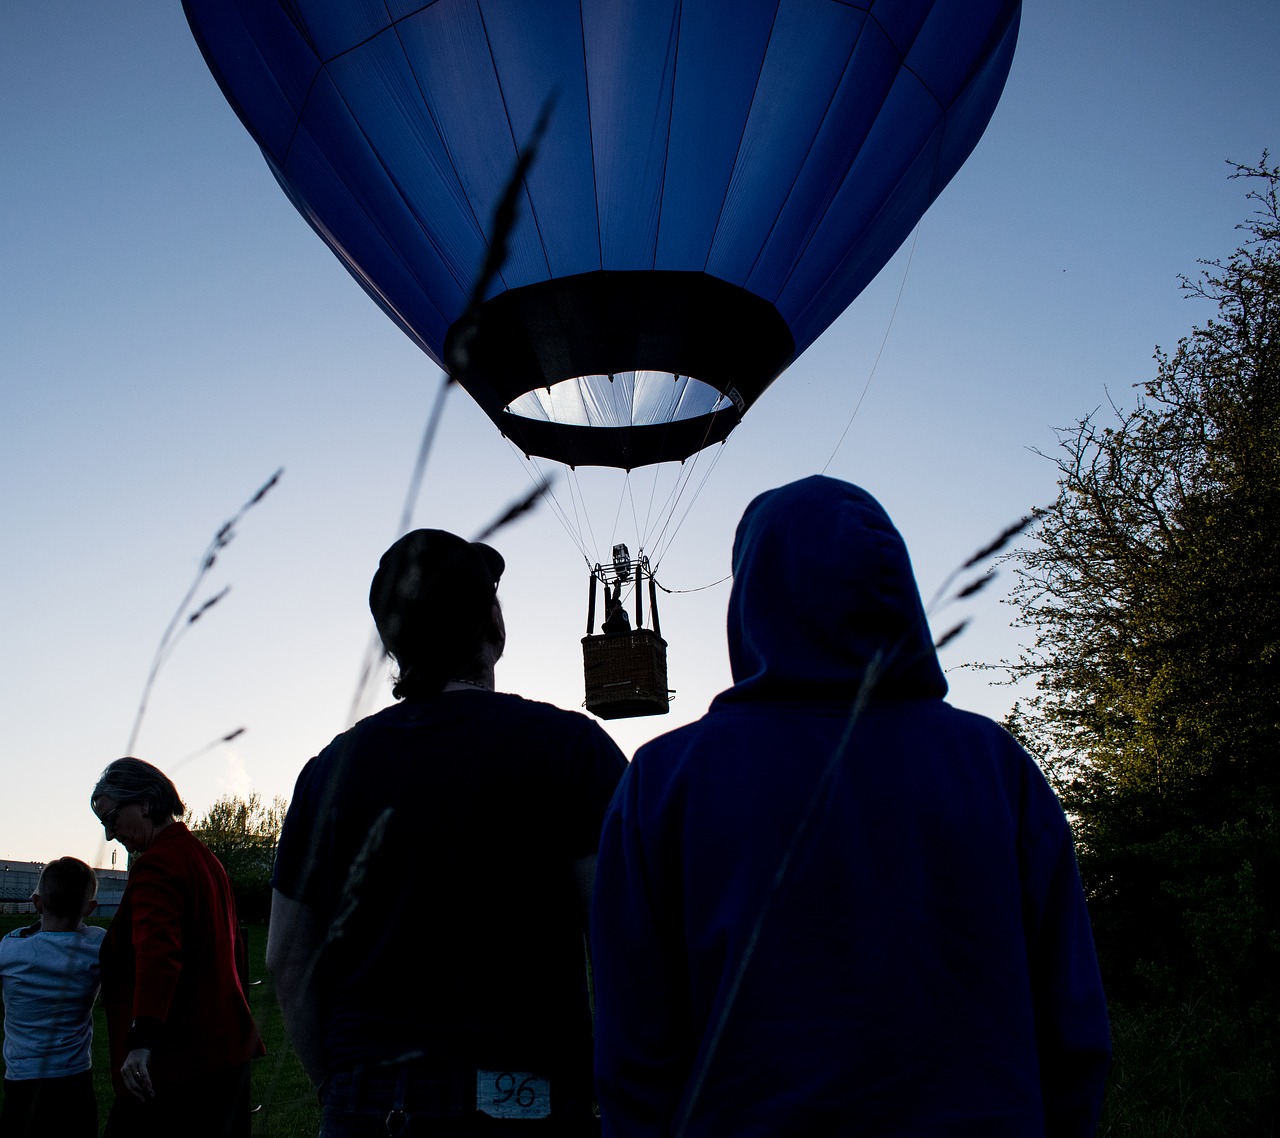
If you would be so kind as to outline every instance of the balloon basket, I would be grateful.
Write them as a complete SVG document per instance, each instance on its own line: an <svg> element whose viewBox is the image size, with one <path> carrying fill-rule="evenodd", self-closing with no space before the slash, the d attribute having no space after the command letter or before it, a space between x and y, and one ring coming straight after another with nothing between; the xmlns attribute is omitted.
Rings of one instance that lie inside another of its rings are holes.
<svg viewBox="0 0 1280 1138"><path fill-rule="evenodd" d="M587 635L582 640L587 710L601 719L627 718L668 713L670 698L667 686L666 641L651 629L639 629L631 632L611 635Z"/></svg>

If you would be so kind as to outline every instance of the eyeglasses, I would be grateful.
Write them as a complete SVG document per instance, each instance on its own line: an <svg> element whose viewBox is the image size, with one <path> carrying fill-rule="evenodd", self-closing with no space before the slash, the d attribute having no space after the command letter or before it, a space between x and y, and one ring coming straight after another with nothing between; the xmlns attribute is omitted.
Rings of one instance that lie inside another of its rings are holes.
<svg viewBox="0 0 1280 1138"><path fill-rule="evenodd" d="M127 799L124 801L120 802L111 810L104 815L99 815L99 820L105 829L114 829L117 816L120 810L124 807L137 800Z"/></svg>

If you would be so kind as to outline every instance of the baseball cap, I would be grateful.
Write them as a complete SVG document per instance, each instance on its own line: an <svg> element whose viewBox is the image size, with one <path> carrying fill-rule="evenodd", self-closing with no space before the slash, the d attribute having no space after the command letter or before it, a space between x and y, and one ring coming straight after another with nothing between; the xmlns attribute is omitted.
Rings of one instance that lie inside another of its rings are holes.
<svg viewBox="0 0 1280 1138"><path fill-rule="evenodd" d="M369 606L386 650L401 662L469 649L487 617L506 563L498 552L488 545L470 542L445 530L419 529L407 533L390 546L382 556L370 587Z"/></svg>

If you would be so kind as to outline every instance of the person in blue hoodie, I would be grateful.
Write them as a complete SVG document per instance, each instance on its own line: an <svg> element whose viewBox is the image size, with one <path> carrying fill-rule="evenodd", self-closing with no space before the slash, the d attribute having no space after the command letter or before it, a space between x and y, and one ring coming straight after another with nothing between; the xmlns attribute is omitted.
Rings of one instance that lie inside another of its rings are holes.
<svg viewBox="0 0 1280 1138"><path fill-rule="evenodd" d="M605 1135L613 1138L723 1136L1077 1136L1095 1132L1110 1052L1106 1008L1068 821L1036 764L1001 726L950 706L904 543L880 504L856 485L813 476L758 496L745 511L734 542L728 637L733 683L697 721L642 746L625 775L605 821L593 909L597 1087Z"/></svg>

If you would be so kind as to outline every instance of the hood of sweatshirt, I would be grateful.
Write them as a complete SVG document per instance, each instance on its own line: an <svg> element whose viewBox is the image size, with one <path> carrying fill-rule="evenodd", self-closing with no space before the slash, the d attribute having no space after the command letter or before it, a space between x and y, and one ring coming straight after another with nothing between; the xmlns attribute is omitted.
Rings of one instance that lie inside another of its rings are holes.
<svg viewBox="0 0 1280 1138"><path fill-rule="evenodd" d="M734 580L728 610L728 645L734 685L715 702L852 699L869 680L869 699L942 698L948 689L939 664L904 541L880 504L859 486L823 476L812 476L760 495L748 506L736 531L733 553Z"/></svg>

